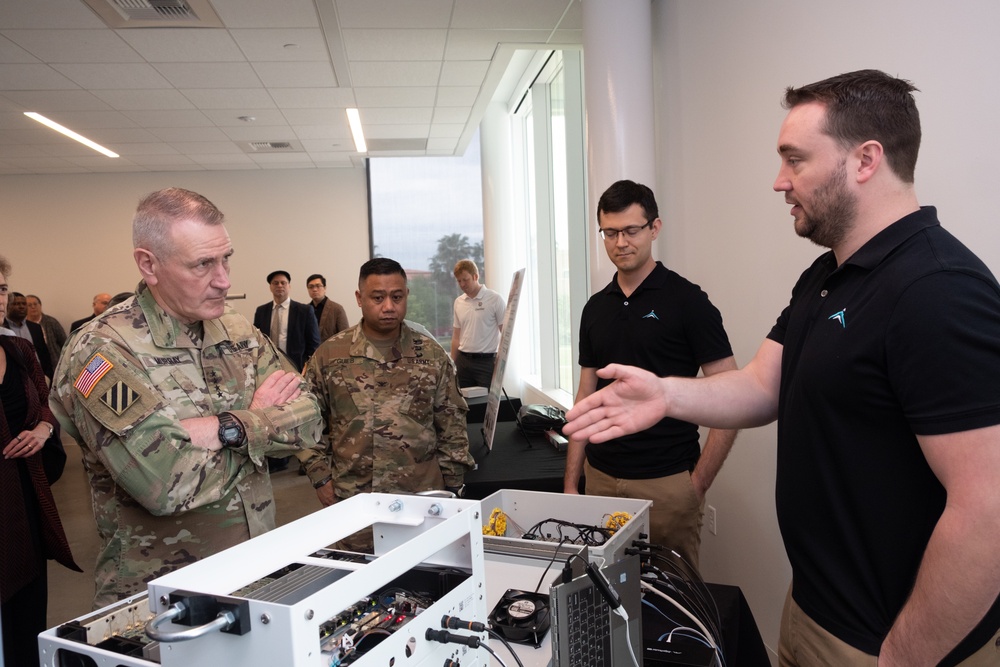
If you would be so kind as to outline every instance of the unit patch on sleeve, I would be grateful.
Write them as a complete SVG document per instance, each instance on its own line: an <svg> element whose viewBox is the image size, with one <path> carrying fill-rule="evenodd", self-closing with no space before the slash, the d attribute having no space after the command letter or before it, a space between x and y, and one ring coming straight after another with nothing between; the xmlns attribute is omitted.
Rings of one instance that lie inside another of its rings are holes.
<svg viewBox="0 0 1000 667"><path fill-rule="evenodd" d="M88 398L93 389L100 380L114 367L112 363L100 353L96 353L91 359L80 373L73 386L86 398Z"/></svg>
<svg viewBox="0 0 1000 667"><path fill-rule="evenodd" d="M132 405L139 399L139 394L123 382L118 381L107 391L101 396L100 400L117 415L120 416Z"/></svg>

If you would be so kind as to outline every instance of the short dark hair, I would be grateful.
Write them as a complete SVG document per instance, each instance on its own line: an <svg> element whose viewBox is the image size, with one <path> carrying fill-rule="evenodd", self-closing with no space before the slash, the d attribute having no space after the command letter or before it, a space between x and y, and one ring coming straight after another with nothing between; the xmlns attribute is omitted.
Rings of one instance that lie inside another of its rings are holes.
<svg viewBox="0 0 1000 667"><path fill-rule="evenodd" d="M25 298L25 296L23 293L11 291L9 295L12 298L16 297Z"/></svg>
<svg viewBox="0 0 1000 667"><path fill-rule="evenodd" d="M276 275L284 275L286 279L290 284L291 280L290 275L287 271L281 270L276 270L268 274L267 278L267 282L269 285Z"/></svg>
<svg viewBox="0 0 1000 667"><path fill-rule="evenodd" d="M783 101L784 108L789 109L802 104L813 102L822 104L826 110L826 124L824 132L847 150L869 140L877 141L882 145L887 162L892 172L904 182L913 183L921 136L919 114L912 93L918 90L911 82L891 76L878 70L868 69L842 74L797 88L791 86L786 89Z"/></svg>
<svg viewBox="0 0 1000 667"><path fill-rule="evenodd" d="M602 213L616 213L624 211L634 204L638 204L643 208L647 223L659 218L658 207L653 192L649 187L629 180L619 180L608 188L601 196L598 202L598 225Z"/></svg>
<svg viewBox="0 0 1000 667"><path fill-rule="evenodd" d="M312 282L317 279L321 280L323 286L325 287L327 286L327 282L324 276L320 274L312 274L307 278L306 283L307 286Z"/></svg>
<svg viewBox="0 0 1000 667"><path fill-rule="evenodd" d="M400 274L406 282L407 277L404 269L397 261L383 257L376 257L364 263L361 267L359 273L359 286L369 275L387 275Z"/></svg>

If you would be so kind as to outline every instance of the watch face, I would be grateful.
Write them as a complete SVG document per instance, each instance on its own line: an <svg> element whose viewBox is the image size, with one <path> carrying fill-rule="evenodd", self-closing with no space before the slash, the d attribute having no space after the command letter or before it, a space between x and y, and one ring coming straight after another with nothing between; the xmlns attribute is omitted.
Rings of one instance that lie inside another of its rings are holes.
<svg viewBox="0 0 1000 667"><path fill-rule="evenodd" d="M242 440L241 433L241 429L235 425L229 425L222 430L223 440L228 444L237 444Z"/></svg>

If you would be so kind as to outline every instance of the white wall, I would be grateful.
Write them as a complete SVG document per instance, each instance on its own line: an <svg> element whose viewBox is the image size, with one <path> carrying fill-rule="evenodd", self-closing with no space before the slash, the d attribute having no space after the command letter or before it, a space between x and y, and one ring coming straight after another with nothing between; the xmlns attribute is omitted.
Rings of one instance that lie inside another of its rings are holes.
<svg viewBox="0 0 1000 667"><path fill-rule="evenodd" d="M206 196L224 212L235 252L232 262L232 294L246 294L248 298L231 302L237 310L252 319L255 307L272 299L265 278L271 270L284 269L292 275L292 299L307 303L306 278L312 273L323 273L328 281L328 296L344 306L352 324L361 318L354 294L359 266L369 258L367 187L364 168L347 169L24 176L0 176L0 251L14 266L8 281L12 290L40 295L44 311L68 326L71 321L90 314L94 293L132 291L140 278L131 256L131 219L139 199L147 193L170 185L190 189Z"/></svg>
<svg viewBox="0 0 1000 667"><path fill-rule="evenodd" d="M1000 23L1000 5L987 1L955 3L847 0L835 3L771 0L762 2L659 0L654 5L655 82L657 109L658 181L655 188L667 232L660 237L659 258L703 287L723 314L739 363L749 361L788 299L795 279L822 250L793 234L789 208L771 188L777 169L776 136L785 113L779 102L786 86L805 84L846 71L873 67L910 80L922 91L916 94L925 134L915 177L920 203L937 205L944 226L970 246L996 273L1000 273L1000 228L995 221L997 198L995 163L1000 152L1000 134L994 130L1000 114L1000 91L994 82L1000 51L994 28ZM778 620L790 573L777 531L773 505L775 432L773 426L743 433L707 500L718 509L718 537L703 533L702 566L708 579L740 585L748 596L767 645L776 647Z"/></svg>

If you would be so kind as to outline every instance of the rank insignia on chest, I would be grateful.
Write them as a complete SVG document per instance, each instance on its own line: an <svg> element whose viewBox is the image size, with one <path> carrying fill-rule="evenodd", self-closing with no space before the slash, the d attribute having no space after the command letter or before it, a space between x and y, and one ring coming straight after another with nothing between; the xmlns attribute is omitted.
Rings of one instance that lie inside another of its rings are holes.
<svg viewBox="0 0 1000 667"><path fill-rule="evenodd" d="M80 373L74 384L74 388L81 392L84 398L88 398L93 389L102 378L114 367L112 363L100 353L96 353L91 359Z"/></svg>
<svg viewBox="0 0 1000 667"><path fill-rule="evenodd" d="M118 381L101 397L100 401L113 411L119 416L124 412L139 398L139 394L126 385L123 381Z"/></svg>

